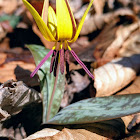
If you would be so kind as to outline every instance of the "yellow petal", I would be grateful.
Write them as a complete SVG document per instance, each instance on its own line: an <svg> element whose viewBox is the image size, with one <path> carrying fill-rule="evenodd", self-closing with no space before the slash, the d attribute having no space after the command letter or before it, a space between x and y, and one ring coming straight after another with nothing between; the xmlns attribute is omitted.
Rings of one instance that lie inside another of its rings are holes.
<svg viewBox="0 0 140 140"><path fill-rule="evenodd" d="M86 16L88 13L91 7L94 0L91 0L88 6L88 7L85 12L79 24L78 28L74 37L71 41L68 42L72 42L71 43L76 41L79 35L81 30L86 17Z"/></svg>
<svg viewBox="0 0 140 140"><path fill-rule="evenodd" d="M47 25L47 20L48 14L49 0L44 0L43 8L42 11L42 15L41 16L46 25Z"/></svg>
<svg viewBox="0 0 140 140"><path fill-rule="evenodd" d="M56 37L57 26L57 22L56 15L52 7L50 6L49 5L48 14L48 27L50 30L54 37Z"/></svg>
<svg viewBox="0 0 140 140"><path fill-rule="evenodd" d="M73 27L73 34L72 38L73 38L75 34L77 29L75 19L73 15L73 13L69 4L68 0L65 0L66 3L68 8L71 19Z"/></svg>
<svg viewBox="0 0 140 140"><path fill-rule="evenodd" d="M46 40L51 41L55 41L55 39L50 31L47 26L42 19L36 10L32 7L30 3L29 4L27 0L22 0L25 5L30 12L34 18L39 28L39 29Z"/></svg>
<svg viewBox="0 0 140 140"><path fill-rule="evenodd" d="M73 28L71 19L69 11L67 6L65 0L56 0L56 7L57 23L57 34L58 40L64 40L71 39L73 34Z"/></svg>

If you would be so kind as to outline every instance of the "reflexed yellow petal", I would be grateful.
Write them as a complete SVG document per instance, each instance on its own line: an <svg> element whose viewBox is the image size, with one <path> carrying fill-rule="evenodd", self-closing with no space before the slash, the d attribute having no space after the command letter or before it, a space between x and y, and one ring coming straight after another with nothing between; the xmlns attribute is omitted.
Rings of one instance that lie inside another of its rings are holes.
<svg viewBox="0 0 140 140"><path fill-rule="evenodd" d="M42 15L41 16L46 25L47 25L47 20L48 14L49 0L44 0L43 8L42 11Z"/></svg>
<svg viewBox="0 0 140 140"><path fill-rule="evenodd" d="M28 9L34 18L42 34L46 40L51 41L55 41L55 39L50 31L47 26L42 19L36 10L32 7L30 3L29 4L27 0L22 0L25 5Z"/></svg>
<svg viewBox="0 0 140 140"><path fill-rule="evenodd" d="M91 7L94 0L91 0L88 6L88 7L85 12L79 24L78 28L74 37L71 41L68 42L75 42L77 39L79 35L81 30L86 17L86 16L88 13Z"/></svg>
<svg viewBox="0 0 140 140"><path fill-rule="evenodd" d="M57 25L56 15L52 7L50 6L49 5L48 14L48 27L53 35L55 37L56 37Z"/></svg>
<svg viewBox="0 0 140 140"><path fill-rule="evenodd" d="M62 40L71 39L73 34L73 28L71 19L68 8L66 4L65 0L56 0L56 7L57 23L57 34L58 40Z"/></svg>
<svg viewBox="0 0 140 140"><path fill-rule="evenodd" d="M68 8L71 19L73 27L73 34L72 38L73 38L75 34L77 29L75 19L73 15L73 13L69 4L68 0L65 0Z"/></svg>

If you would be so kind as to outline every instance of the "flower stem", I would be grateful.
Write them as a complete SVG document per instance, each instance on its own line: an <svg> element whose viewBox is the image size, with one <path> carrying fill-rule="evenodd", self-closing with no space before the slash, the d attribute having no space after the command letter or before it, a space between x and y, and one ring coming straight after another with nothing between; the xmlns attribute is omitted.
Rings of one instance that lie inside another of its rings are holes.
<svg viewBox="0 0 140 140"><path fill-rule="evenodd" d="M57 82L59 73L59 69L60 63L58 63L57 67L55 80L53 89L50 100L48 108L47 117L46 122L47 120L47 123L50 118L50 114L53 101L54 96L56 89Z"/></svg>

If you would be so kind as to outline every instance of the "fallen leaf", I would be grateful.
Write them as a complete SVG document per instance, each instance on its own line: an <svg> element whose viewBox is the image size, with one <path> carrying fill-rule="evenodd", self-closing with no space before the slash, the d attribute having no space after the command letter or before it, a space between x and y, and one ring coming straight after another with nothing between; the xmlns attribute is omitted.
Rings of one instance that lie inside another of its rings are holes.
<svg viewBox="0 0 140 140"><path fill-rule="evenodd" d="M12 81L8 81L0 86L0 107L4 112L5 110L8 115L12 115L17 113L21 111L24 106L33 102L41 100L40 94L36 91L34 89L30 89L24 84L22 84L24 83L20 81L18 82L14 82L11 80ZM6 118L1 118L4 119L8 119Z"/></svg>
<svg viewBox="0 0 140 140"><path fill-rule="evenodd" d="M7 54L3 53L0 53L0 65L4 63L7 57Z"/></svg>
<svg viewBox="0 0 140 140"><path fill-rule="evenodd" d="M111 120L104 121L93 123L80 124L64 125L60 124L59 126L58 124L56 125L44 124L43 128L45 127L54 128L60 130L64 129L65 128L78 130L76 129L84 129L89 131L95 134L95 133L98 134L97 137L98 139L98 135L105 137L109 139L118 139L124 136L125 132L125 127L123 121L120 119L115 119Z"/></svg>
<svg viewBox="0 0 140 140"><path fill-rule="evenodd" d="M46 128L44 129L39 131L31 135L24 139L22 140L40 140L38 139L42 140L40 139L45 140L47 137L52 136L60 132L61 131L54 129Z"/></svg>
<svg viewBox="0 0 140 140"><path fill-rule="evenodd" d="M60 132L58 130L52 129L48 129L48 128L44 130L42 130L42 133L44 133L43 135L41 134L37 135L39 136L35 138L35 136L30 137L32 136L30 136L23 140L34 140L32 139L37 140L88 140L92 139L90 140L94 139L97 140L95 139L100 140L106 140L108 139L104 137L88 131L83 129L79 129L73 130L65 128ZM44 136L46 135L50 135L51 132L51 135L54 135L52 136ZM33 134L36 135L39 133L37 131L37 134Z"/></svg>
<svg viewBox="0 0 140 140"><path fill-rule="evenodd" d="M99 59L103 58L104 60L109 59L111 60L112 59L117 55L119 50L121 47L122 43L124 43L127 38L134 32L132 31L138 31L139 26L137 23L139 22L137 18L134 14L133 11L127 8L121 8L117 10L116 10L113 12L111 12L101 15L103 20L105 24L104 27L99 34L91 43L92 44L96 47L93 53L95 58L98 60ZM112 55L112 57L106 57L104 56L106 52L107 51L109 55ZM111 47L111 45L113 50L114 48L114 51L110 50L109 52L109 47ZM115 49L116 47L117 51L115 51ZM111 52L113 53L110 53Z"/></svg>
<svg viewBox="0 0 140 140"><path fill-rule="evenodd" d="M37 81L38 77L36 75L34 78L30 78L31 70L32 72L35 68L35 65L30 63L26 63L22 61L13 61L2 65L1 67L0 65L0 82L3 83L9 80L9 79L18 80L22 80L29 86L35 86L39 85L38 80Z"/></svg>
<svg viewBox="0 0 140 140"><path fill-rule="evenodd" d="M140 75L136 77L136 78L129 86L118 92L117 91L117 95L128 94L136 93L140 93L140 86L139 88L140 80Z"/></svg>
<svg viewBox="0 0 140 140"><path fill-rule="evenodd" d="M77 1L73 0L71 0L69 1L71 9L73 12L74 13L76 13L81 7L83 3L83 1L81 0L75 0Z"/></svg>
<svg viewBox="0 0 140 140"><path fill-rule="evenodd" d="M130 35L130 34L139 28L139 22L135 23L134 23L130 25L123 27L124 26L120 26L116 33L116 37L115 39L111 44L106 50L103 55L103 58L114 58L116 54L117 54L123 43Z"/></svg>
<svg viewBox="0 0 140 140"><path fill-rule="evenodd" d="M107 96L111 95L116 92L123 88L136 78L137 71L138 73L140 69L140 56L138 53L137 55L133 55L130 57L126 57L120 58L113 60L110 62L94 70L94 75L95 77L94 82L94 86L96 90L96 96L98 97L103 96Z"/></svg>
<svg viewBox="0 0 140 140"><path fill-rule="evenodd" d="M69 84L67 83L65 87L65 90L62 101L61 102L61 107L63 107L63 108L70 104L73 99L74 93L78 93L77 94L81 91L85 89L90 83L90 81L87 75L83 76L79 73L77 71L73 71L70 77L71 77L71 83Z"/></svg>
<svg viewBox="0 0 140 140"><path fill-rule="evenodd" d="M108 139L104 137L96 134L94 133L92 133L86 130L82 129L72 130L66 128L65 127L62 131L51 137L46 139L47 140L55 139L56 140L72 140L70 139L79 140L85 140L90 139L88 140L93 139L97 140L95 139L100 140L104 140Z"/></svg>
<svg viewBox="0 0 140 140"><path fill-rule="evenodd" d="M7 31L6 33L2 26L0 23L0 42L4 37L5 39L5 37L7 33Z"/></svg>
<svg viewBox="0 0 140 140"><path fill-rule="evenodd" d="M94 0L93 4L96 12L98 16L99 15L103 13L103 11L105 4L105 0Z"/></svg>
<svg viewBox="0 0 140 140"><path fill-rule="evenodd" d="M104 26L105 24L104 17L105 16L96 14L94 15L87 18L89 19L86 19L83 25L82 30L81 29L80 35L85 35L95 32L93 31L101 30Z"/></svg>
<svg viewBox="0 0 140 140"><path fill-rule="evenodd" d="M2 0L2 8L3 12L5 12L7 14L11 14L16 10L18 5L18 1L16 0ZM12 4L11 5L11 3L12 3Z"/></svg>
<svg viewBox="0 0 140 140"><path fill-rule="evenodd" d="M121 49L119 50L119 54L118 55L122 57L122 56L126 56L126 57L130 56L134 54L140 54L140 40L139 42L140 34L138 29L137 31L136 31L129 36L128 39L126 39L122 45Z"/></svg>
<svg viewBox="0 0 140 140"><path fill-rule="evenodd" d="M125 7L129 5L127 4L130 4L131 0L118 0L118 2L119 2L125 6Z"/></svg>

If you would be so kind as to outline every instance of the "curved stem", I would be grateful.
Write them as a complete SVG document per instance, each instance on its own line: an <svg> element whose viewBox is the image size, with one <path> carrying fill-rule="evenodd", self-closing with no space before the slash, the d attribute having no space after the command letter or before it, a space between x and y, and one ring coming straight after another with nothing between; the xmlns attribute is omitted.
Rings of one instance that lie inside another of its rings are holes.
<svg viewBox="0 0 140 140"><path fill-rule="evenodd" d="M49 118L50 118L50 114L53 101L54 96L56 89L57 82L59 73L59 69L60 63L58 63L56 74L54 85L53 89L50 100L48 108L47 117L46 121L48 122Z"/></svg>

